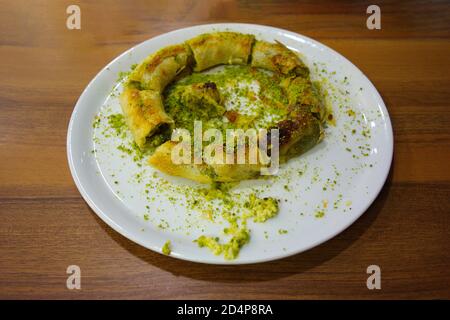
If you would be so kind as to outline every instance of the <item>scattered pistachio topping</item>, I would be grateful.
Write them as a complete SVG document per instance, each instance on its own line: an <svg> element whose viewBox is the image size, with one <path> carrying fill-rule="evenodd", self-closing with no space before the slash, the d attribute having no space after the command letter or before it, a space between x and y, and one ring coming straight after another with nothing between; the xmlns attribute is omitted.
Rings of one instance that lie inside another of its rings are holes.
<svg viewBox="0 0 450 320"><path fill-rule="evenodd" d="M162 248L162 253L165 255L170 255L171 251L171 243L169 239L168 241L166 241Z"/></svg>
<svg viewBox="0 0 450 320"><path fill-rule="evenodd" d="M327 123L333 125L326 132L330 145L336 142L349 161L349 166L337 166L330 163L330 169L315 164L314 160L320 159L320 153L310 161L296 160L298 165L281 169L279 175L270 178L273 183L278 182L286 197L280 200L262 195L269 194L271 183L245 189L234 190L235 184L222 183L206 187L174 184L166 180L146 166L146 157L159 145L171 137L163 129L148 139L146 151L142 151L133 141L124 119L118 108L107 105L93 118L94 144L93 155L113 156L123 158L123 167L128 166L130 158L137 164L138 170L125 179L118 173L124 169L106 172L101 173L110 176L118 197L125 197L128 183L143 185L142 195L146 200L143 218L147 223L164 230L175 232L182 231L189 235L194 227L201 230L200 236L195 240L198 246L207 248L217 255L223 255L225 259L236 259L241 249L250 241L252 223L263 223L277 215L281 204L294 202L302 207L291 211L299 216L323 218L331 211L350 212L352 203L345 194L336 194L339 188L352 186L351 181L344 180L348 175L355 176L364 169L376 166L376 161L368 161L372 155L371 137L375 121L383 116L379 111L371 113L363 112L351 102L354 91L350 87L350 79L333 71L329 72L324 64L314 62L314 73L317 79L314 83L314 90L322 90L326 96L326 106L329 112L325 114ZM265 126L285 116L280 105L285 104L287 98L274 74L240 66L228 66L216 73L194 73L166 89L164 98L171 116L188 117L202 119L202 113L179 112L184 99L190 99L189 88L196 83L215 82L224 100L217 104L207 101L203 101L211 126L217 126L219 117L222 128L237 126L247 128ZM184 229L178 229L165 220L167 211L157 206L161 198L186 208ZM322 200L318 203L307 203L308 192L313 189L322 192L331 202ZM221 234L210 234L204 224L191 221L225 225ZM163 254L170 254L170 240L162 248ZM221 106L226 107L224 122L219 116ZM285 235L289 231L279 228L278 235ZM117 99L117 92L113 89L110 99ZM120 82L129 72L119 74ZM264 230L264 239L269 239L269 233ZM356 92L361 96L363 87ZM272 233L269 242L274 238ZM331 115L331 105L334 111Z"/></svg>

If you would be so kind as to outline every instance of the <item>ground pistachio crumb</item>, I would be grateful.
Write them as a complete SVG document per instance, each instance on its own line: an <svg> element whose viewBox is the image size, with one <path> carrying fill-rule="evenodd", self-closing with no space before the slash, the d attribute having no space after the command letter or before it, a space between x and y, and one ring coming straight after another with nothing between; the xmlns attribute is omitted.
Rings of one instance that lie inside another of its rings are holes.
<svg viewBox="0 0 450 320"><path fill-rule="evenodd" d="M219 237L213 237L201 235L196 241L199 247L206 247L210 249L215 255L223 254L226 260L232 260L236 258L239 254L240 250L243 246L249 242L250 238L250 234L249 230L245 227L241 227L236 230L232 230L228 229L228 233L232 234L231 238L228 242L224 243L220 243Z"/></svg>
<svg viewBox="0 0 450 320"><path fill-rule="evenodd" d="M112 128L116 131L117 135L121 134L126 128L126 125L125 120L123 115L119 113L120 114L112 114L109 116L108 117L108 122L111 128Z"/></svg>
<svg viewBox="0 0 450 320"><path fill-rule="evenodd" d="M171 251L171 243L169 239L168 241L166 241L162 248L162 253L165 255L170 255Z"/></svg>
<svg viewBox="0 0 450 320"><path fill-rule="evenodd" d="M191 209L199 211L206 210L211 213L209 217L211 220L215 210L211 205L212 201L217 201L222 204L224 209L221 213L221 217L230 224L228 227L224 228L223 232L229 241L221 241L219 237L213 236L203 235L195 240L199 247L206 247L215 255L223 255L226 260L231 260L237 258L242 247L250 241L250 231L247 227L247 220L251 219L255 222L262 223L277 215L278 211L278 200L270 197L260 198L254 192L247 195L238 194L231 191L233 184L221 183L217 183L208 188L197 189L195 193L195 200L190 202Z"/></svg>
<svg viewBox="0 0 450 320"><path fill-rule="evenodd" d="M323 218L325 214L325 212L323 211L317 211L315 215L316 218Z"/></svg>
<svg viewBox="0 0 450 320"><path fill-rule="evenodd" d="M245 218L252 217L254 222L264 222L278 214L278 203L276 199L269 197L261 199L256 197L254 193L250 194L248 202L246 202L244 206L249 210L244 216Z"/></svg>

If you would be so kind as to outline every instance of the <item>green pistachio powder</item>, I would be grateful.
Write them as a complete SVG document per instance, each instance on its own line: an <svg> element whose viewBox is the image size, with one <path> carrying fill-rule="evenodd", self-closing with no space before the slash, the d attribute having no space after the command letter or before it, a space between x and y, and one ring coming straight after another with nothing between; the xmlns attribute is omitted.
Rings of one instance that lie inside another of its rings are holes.
<svg viewBox="0 0 450 320"><path fill-rule="evenodd" d="M169 239L168 241L166 241L162 248L162 253L166 255L170 255L171 251L171 243Z"/></svg>
<svg viewBox="0 0 450 320"><path fill-rule="evenodd" d="M182 94L187 86L197 83L214 82L220 92L223 104L227 110L236 110L242 115L239 128L267 128L275 124L285 116L284 109L279 107L288 103L279 84L279 80L275 74L246 66L225 66L211 72L194 73L170 85L164 92L164 104L167 113L173 117L178 127L182 127L192 130L193 120L203 120L203 130L212 127L224 130L235 127L222 116L223 110L216 110L222 106L215 105L204 108L195 108L182 98ZM208 187L176 186L161 178L159 183L147 183L145 192L147 200L151 202L155 200L155 194L166 194L171 202L175 203L181 199L176 196L181 194L186 200L187 208L200 213L207 219L213 222L220 217L229 224L223 231L224 241L218 236L202 235L194 241L201 247L208 247L215 255L223 255L226 260L236 259L240 250L250 239L250 231L247 226L248 218L257 223L262 223L276 216L278 212L279 200L269 197L262 198L254 192L232 192L233 183L216 183ZM116 148L137 162L138 166L142 166L142 160L152 153L157 146L170 139L170 131L164 128L148 139L147 148L142 152L132 140L122 114L111 114L106 116L107 122L101 133L106 138L114 135L125 141ZM355 121L361 126L361 119L356 119L356 113L346 106L346 92L339 106L339 110L345 107L353 125ZM371 145L364 143L359 148L362 154L353 154L353 158L367 155ZM333 188L340 173L335 170L335 177L326 181L323 188ZM324 68L314 63L314 71L325 76L322 81L326 81L328 73ZM317 207L315 218L322 218L325 214L326 209L325 205ZM162 248L162 253L169 255L171 251L171 244L168 240ZM94 117L93 128L100 128L101 115ZM363 137L370 138L370 129L365 128L360 132ZM311 183L315 183L318 179L319 168L314 168L314 174ZM331 99L343 93L337 89L331 89ZM342 194L334 202L334 209L342 202ZM170 226L163 220L157 227L165 229ZM275 178L291 180L292 173ZM127 73L120 72L118 82L126 78ZM142 181L141 173L134 177L138 183ZM306 166L297 173L299 177L307 170ZM279 235L286 234L287 230L279 229ZM149 214L144 214L144 220L150 220ZM345 76L343 83L348 85L348 80ZM344 133L342 140L346 142L347 137ZM99 142L99 138L94 136L94 141ZM351 129L352 134L356 133L355 129ZM156 171L152 177L158 177ZM260 88L256 91L255 84ZM285 188L290 189L286 183ZM347 207L351 207L347 201Z"/></svg>

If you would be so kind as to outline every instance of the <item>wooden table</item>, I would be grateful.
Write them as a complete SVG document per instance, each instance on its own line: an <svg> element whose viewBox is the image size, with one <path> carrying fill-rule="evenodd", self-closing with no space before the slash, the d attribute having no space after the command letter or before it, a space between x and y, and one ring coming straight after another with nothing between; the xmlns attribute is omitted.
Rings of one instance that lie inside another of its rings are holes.
<svg viewBox="0 0 450 320"><path fill-rule="evenodd" d="M210 299L411 298L450 298L450 234L449 229L450 201L450 7L447 1L413 1L398 5L376 1L381 8L382 30L368 30L366 25L368 1L351 2L227 1L160 1L5 1L0 3L0 298L87 298ZM83 201L72 180L66 160L66 137L68 121L76 101L86 85L103 66L125 50L146 39L177 28L213 22L247 22L281 27L315 38L341 53L358 66L374 83L382 95L391 115L395 136L395 155L390 175L380 195L367 212L351 227L330 241L307 252L285 259L264 264L240 266L209 266L181 261L154 253L129 241L105 225ZM82 269L82 290L66 289L66 268L74 263ZM66 7L71 3L81 6L81 30L67 30L66 25ZM382 290L368 290L366 268L372 264L380 265L382 272Z"/></svg>

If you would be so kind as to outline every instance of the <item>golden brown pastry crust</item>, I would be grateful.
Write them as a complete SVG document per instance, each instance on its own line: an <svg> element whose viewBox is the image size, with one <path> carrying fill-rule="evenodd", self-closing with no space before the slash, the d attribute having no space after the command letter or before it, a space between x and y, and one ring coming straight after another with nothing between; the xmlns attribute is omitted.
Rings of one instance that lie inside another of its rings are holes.
<svg viewBox="0 0 450 320"><path fill-rule="evenodd" d="M277 127L280 131L280 156L286 158L298 155L306 151L319 142L323 134L321 123L323 116L323 107L309 78L309 70L297 55L279 42L273 43L255 40L253 35L249 35L231 32L218 32L200 35L181 44L164 48L149 56L129 75L120 99L122 108L128 125L138 146L143 149L147 139L163 124L173 125L173 119L165 113L161 96L164 88L183 72L201 71L220 64L249 64L253 67L266 69L279 74L284 78L281 84L289 101L289 117L279 122ZM226 182L253 178L258 176L263 165L259 162L253 165L241 164L174 164L171 159L171 152L178 142L168 141L158 147L149 159L149 163L156 168L170 175L179 176L203 183L218 181Z"/></svg>
<svg viewBox="0 0 450 320"><path fill-rule="evenodd" d="M120 97L121 106L127 124L134 137L135 142L140 148L144 147L147 137L157 130L162 124L172 124L173 122L172 118L165 113L160 93L150 90L139 90L134 88L126 87Z"/></svg>
<svg viewBox="0 0 450 320"><path fill-rule="evenodd" d="M264 41L256 41L253 47L252 52L251 66L265 69L285 75L295 75L308 76L309 72L308 69L298 56L298 55L279 42L271 43Z"/></svg>
<svg viewBox="0 0 450 320"><path fill-rule="evenodd" d="M212 33L200 35L188 41L187 42L193 53L196 64L194 70L197 71L201 71L220 64L247 64L251 51L255 36L231 32L218 32L216 33Z"/></svg>
<svg viewBox="0 0 450 320"><path fill-rule="evenodd" d="M194 164L192 160L190 164L176 164L171 161L172 152L173 148L179 143L172 141L167 141L158 147L149 159L149 163L158 170L170 175L182 177L202 183L211 183L215 181L222 182L229 182L255 178L259 176L262 167L264 167L259 160L259 155L256 164L220 164L214 163L208 164L204 163L200 164ZM249 148L245 148L245 155L248 159ZM255 152L259 152L258 148Z"/></svg>
<svg viewBox="0 0 450 320"><path fill-rule="evenodd" d="M149 159L149 163L154 167L163 172L170 175L182 177L202 183L212 183L213 181L211 174L207 174L208 165L204 164L176 164L171 161L171 157L173 148L177 145L177 142L167 141L158 147L153 154Z"/></svg>

